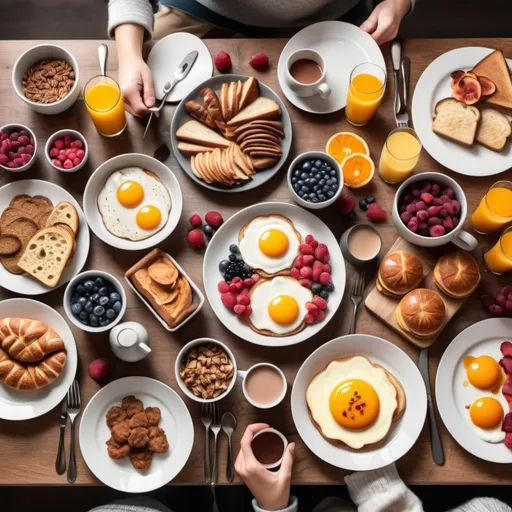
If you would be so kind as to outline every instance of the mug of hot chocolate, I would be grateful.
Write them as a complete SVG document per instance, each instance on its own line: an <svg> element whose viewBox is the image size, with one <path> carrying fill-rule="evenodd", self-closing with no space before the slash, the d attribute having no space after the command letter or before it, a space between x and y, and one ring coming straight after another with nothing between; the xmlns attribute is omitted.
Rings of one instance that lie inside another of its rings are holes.
<svg viewBox="0 0 512 512"><path fill-rule="evenodd" d="M261 430L255 434L251 443L251 448L255 457L262 466L266 469L274 469L281 465L288 444L287 440L283 434L274 428L269 427Z"/></svg>
<svg viewBox="0 0 512 512"><path fill-rule="evenodd" d="M310 49L303 49L293 53L288 57L285 79L288 86L298 97L308 97L317 94L323 99L330 96L331 90L326 81L326 68L324 60L320 54L314 50Z"/></svg>
<svg viewBox="0 0 512 512"><path fill-rule="evenodd" d="M267 409L277 406L284 398L287 391L287 382L284 373L276 366L269 363L260 363L253 366L246 371L238 371L238 376L243 380L242 389L245 397L249 403L255 407L262 409Z"/></svg>

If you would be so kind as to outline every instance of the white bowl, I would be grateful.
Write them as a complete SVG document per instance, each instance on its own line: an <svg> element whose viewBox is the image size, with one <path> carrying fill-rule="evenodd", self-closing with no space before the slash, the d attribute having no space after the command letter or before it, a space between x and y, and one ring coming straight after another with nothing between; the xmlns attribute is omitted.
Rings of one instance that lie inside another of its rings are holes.
<svg viewBox="0 0 512 512"><path fill-rule="evenodd" d="M177 355L175 362L175 378L180 388L185 395L192 400L201 403L209 403L218 401L226 397L232 391L237 379L237 364L234 356L231 350L223 343L217 340L210 338L198 338L191 341L184 346ZM215 398L209 399L203 399L196 396L187 388L182 379L180 373L184 366L187 354L196 346L209 343L220 346L230 358L233 365L233 376L230 384L225 392Z"/></svg>
<svg viewBox="0 0 512 512"><path fill-rule="evenodd" d="M323 209L335 203L342 191L344 183L343 173L341 168L337 161L327 153L318 151L312 151L303 153L295 158L290 165L287 174L287 181L289 189L295 202L305 208L312 209ZM314 203L306 201L297 194L294 189L291 181L293 173L297 164L306 159L321 159L327 161L333 168L337 170L339 185L338 189L333 197L323 202Z"/></svg>
<svg viewBox="0 0 512 512"><path fill-rule="evenodd" d="M180 219L182 210L182 196L179 183L174 174L168 167L154 158L143 154L129 153L111 158L98 167L88 181L84 193L83 202L85 215L88 223L94 233L107 244L120 249L129 250L142 250L155 246L167 238L176 227ZM106 181L113 172L132 166L140 167L153 172L158 176L169 192L171 199L171 208L166 225L158 232L144 240L134 241L115 236L106 229L97 205L98 196Z"/></svg>
<svg viewBox="0 0 512 512"><path fill-rule="evenodd" d="M32 157L30 161L26 164L21 167L17 168L11 168L1 165L0 164L0 169L10 172L17 173L25 171L31 168L36 160L37 152L37 139L33 131L28 127L24 125L14 123L12 124L8 124L1 127L0 131L6 132L10 134L15 131L25 130L29 132L30 135L34 141L34 152Z"/></svg>
<svg viewBox="0 0 512 512"><path fill-rule="evenodd" d="M99 270L89 270L76 275L69 283L65 289L63 301L64 308L68 318L75 326L87 332L96 333L108 331L120 322L125 313L127 300L125 291L119 280L110 274ZM71 310L71 297L74 289L78 282L93 277L100 277L109 282L114 286L121 297L122 304L122 308L115 320L106 326L93 327L82 323L76 318Z"/></svg>
<svg viewBox="0 0 512 512"><path fill-rule="evenodd" d="M35 111L44 114L55 115L63 112L72 106L78 98L80 92L79 87L79 69L78 64L74 56L67 50L60 46L52 44L40 44L32 47L22 53L13 66L12 77L12 84L17 95ZM75 75L75 81L73 87L65 97L53 103L47 104L34 102L26 98L23 92L22 85L22 79L28 69L37 62L46 59L61 59L67 61L73 68Z"/></svg>
<svg viewBox="0 0 512 512"><path fill-rule="evenodd" d="M73 173L77 171L83 167L86 163L89 155L89 150L87 142L84 136L79 132L75 130L69 129L64 129L56 132L48 138L45 147L45 156L47 160L53 168L65 174ZM53 160L49 154L51 148L53 144L57 139L65 137L65 136L70 135L75 139L81 140L84 145L83 149L85 153L83 160L80 164L70 169L66 169L62 167L58 167L54 165Z"/></svg>

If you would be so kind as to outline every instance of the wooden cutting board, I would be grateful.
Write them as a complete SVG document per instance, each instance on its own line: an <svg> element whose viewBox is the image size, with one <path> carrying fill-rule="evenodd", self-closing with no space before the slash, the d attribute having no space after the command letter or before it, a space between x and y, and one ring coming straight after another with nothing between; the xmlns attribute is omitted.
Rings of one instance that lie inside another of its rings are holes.
<svg viewBox="0 0 512 512"><path fill-rule="evenodd" d="M399 237L393 245L387 254L402 250L414 254L423 262L424 272L424 280L419 287L428 288L439 292L445 303L446 309L445 319L441 329L432 338L417 338L410 334L403 331L398 325L395 318L395 311L401 299L395 299L379 292L375 285L375 279L370 286L370 291L366 298L365 303L366 308L409 341L420 348L428 347L434 343L446 325L455 315L463 305L467 298L457 299L452 298L446 295L438 289L434 283L433 274L433 270L437 261L437 256L428 250L410 243Z"/></svg>

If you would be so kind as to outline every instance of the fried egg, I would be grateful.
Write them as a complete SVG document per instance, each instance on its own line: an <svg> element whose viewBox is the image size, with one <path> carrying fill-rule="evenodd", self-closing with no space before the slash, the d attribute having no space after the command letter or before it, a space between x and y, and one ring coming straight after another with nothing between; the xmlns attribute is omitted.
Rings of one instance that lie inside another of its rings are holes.
<svg viewBox="0 0 512 512"><path fill-rule="evenodd" d="M480 397L473 401L468 410L468 418L474 432L481 439L489 443L499 443L504 441L506 433L502 431L502 424L505 412L508 411L508 403L502 395L496 396L485 395Z"/></svg>
<svg viewBox="0 0 512 512"><path fill-rule="evenodd" d="M496 360L490 356L486 355L481 355L476 357L472 356L466 356L463 361L469 383L476 388L483 390L489 390L496 394L500 390L504 377L504 373Z"/></svg>
<svg viewBox="0 0 512 512"><path fill-rule="evenodd" d="M252 312L249 318L253 328L260 331L269 331L276 334L285 335L298 329L304 321L307 312L306 303L312 299L313 295L310 290L301 286L299 282L293 278L285 276L278 276L270 280L261 281L251 289L251 302Z"/></svg>
<svg viewBox="0 0 512 512"><path fill-rule="evenodd" d="M133 167L114 172L107 180L100 192L98 198L98 207L106 229L116 236L136 241L146 239L162 229L167 222L171 206L171 199L167 188L151 173L137 167Z"/></svg>
<svg viewBox="0 0 512 512"><path fill-rule="evenodd" d="M306 391L306 400L312 419L323 436L332 441L339 441L355 449L359 449L366 445L378 442L386 436L390 429L398 405L396 389L389 379L384 369L375 366L364 356L356 356L345 360L335 360L313 378Z"/></svg>
<svg viewBox="0 0 512 512"><path fill-rule="evenodd" d="M299 246L302 242L300 235L296 232L293 223L285 217L277 215L255 217L241 232L239 238L239 250L244 261L252 268L262 270L269 274L275 274L283 270L290 269L299 252Z"/></svg>

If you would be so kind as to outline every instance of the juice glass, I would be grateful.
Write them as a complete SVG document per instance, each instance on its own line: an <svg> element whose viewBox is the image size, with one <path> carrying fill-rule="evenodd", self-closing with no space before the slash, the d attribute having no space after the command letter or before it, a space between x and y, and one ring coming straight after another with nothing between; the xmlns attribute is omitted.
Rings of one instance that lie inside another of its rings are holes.
<svg viewBox="0 0 512 512"><path fill-rule="evenodd" d="M391 132L388 136L382 150L379 166L379 176L386 182L392 184L397 184L401 183L411 175L419 159L422 147L422 145L415 131L410 128L398 128Z"/></svg>
<svg viewBox="0 0 512 512"><path fill-rule="evenodd" d="M351 73L346 107L345 111L347 120L352 124L356 126L362 126L368 123L375 114L381 102L385 90L386 80L387 76L385 70L372 63L364 63L355 67Z"/></svg>
<svg viewBox="0 0 512 512"><path fill-rule="evenodd" d="M117 82L113 79L107 76L96 76L87 83L84 89L84 99L88 111L98 132L102 135L108 137L114 137L120 135L124 130L127 124L123 101L120 88Z"/></svg>
<svg viewBox="0 0 512 512"><path fill-rule="evenodd" d="M474 229L481 234L487 234L499 229L512 220L512 182L508 181L500 181L491 186L472 215L471 222Z"/></svg>
<svg viewBox="0 0 512 512"><path fill-rule="evenodd" d="M503 232L499 240L484 256L484 261L487 269L494 273L499 275L512 270L512 227L510 227Z"/></svg>

